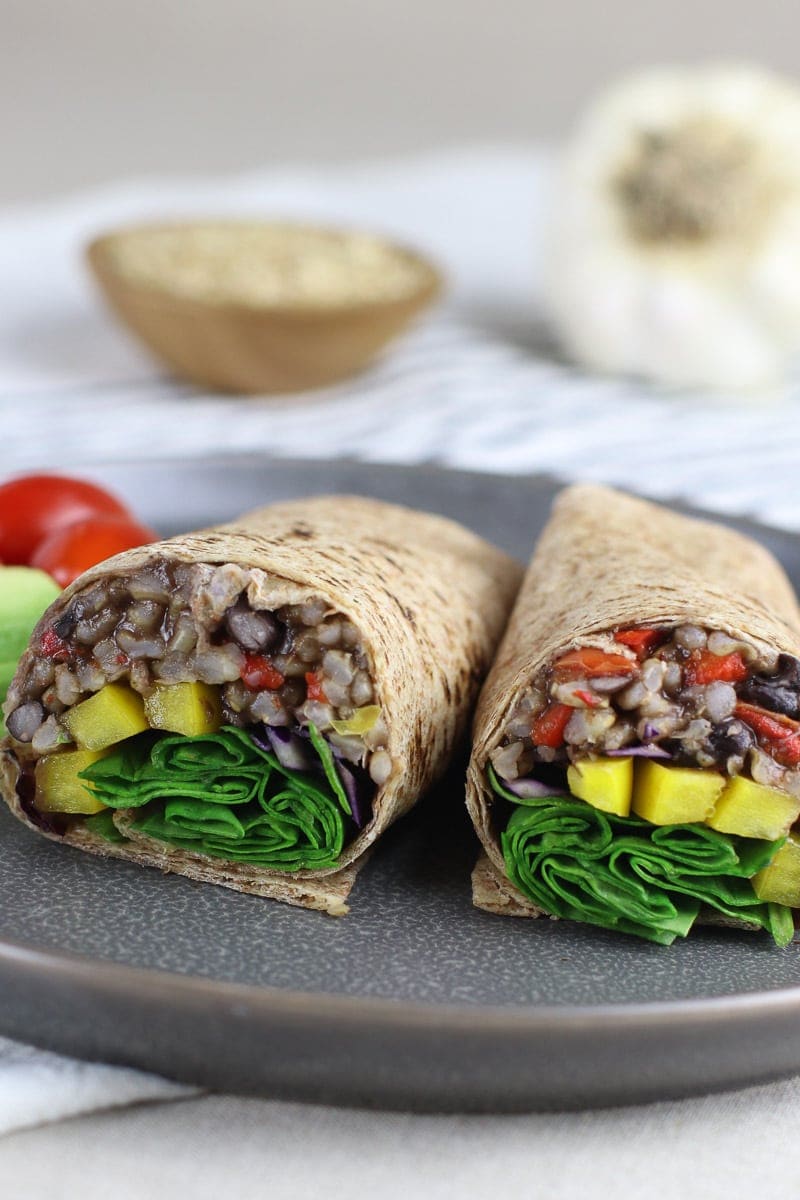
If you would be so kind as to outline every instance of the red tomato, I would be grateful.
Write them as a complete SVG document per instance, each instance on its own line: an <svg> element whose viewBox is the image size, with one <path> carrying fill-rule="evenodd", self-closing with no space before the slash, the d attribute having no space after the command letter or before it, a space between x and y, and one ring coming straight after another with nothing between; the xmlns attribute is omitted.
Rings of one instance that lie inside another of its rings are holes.
<svg viewBox="0 0 800 1200"><path fill-rule="evenodd" d="M40 642L40 653L46 657L56 661L63 662L67 660L69 656L69 650L66 642L56 634L54 628L46 628L41 637Z"/></svg>
<svg viewBox="0 0 800 1200"><path fill-rule="evenodd" d="M0 559L8 564L29 564L39 544L54 531L85 517L100 516L132 519L132 514L120 501L100 487L85 481L51 474L36 474L21 477L0 485Z"/></svg>
<svg viewBox="0 0 800 1200"><path fill-rule="evenodd" d="M327 703L327 698L324 692L321 678L318 672L307 672L305 676L307 687L307 699L320 702Z"/></svg>
<svg viewBox="0 0 800 1200"><path fill-rule="evenodd" d="M246 654L245 663L240 673L241 678L247 688L254 691L258 691L264 689L275 690L282 686L285 680L283 676L266 657L256 654Z"/></svg>
<svg viewBox="0 0 800 1200"><path fill-rule="evenodd" d="M90 567L124 550L157 540L158 536L153 530L131 519L95 516L85 518L53 531L39 546L30 561L30 565L49 573L63 588Z"/></svg>

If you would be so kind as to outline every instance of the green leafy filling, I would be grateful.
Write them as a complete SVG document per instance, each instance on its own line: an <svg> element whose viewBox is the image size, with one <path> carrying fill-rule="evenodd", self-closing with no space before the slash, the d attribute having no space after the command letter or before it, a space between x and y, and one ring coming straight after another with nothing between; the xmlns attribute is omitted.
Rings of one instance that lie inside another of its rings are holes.
<svg viewBox="0 0 800 1200"><path fill-rule="evenodd" d="M494 792L514 806L500 839L508 877L523 894L549 914L635 935L665 945L688 933L704 904L731 918L767 930L779 947L790 943L794 932L792 912L784 906L762 902L756 895L749 878L769 863L785 839L771 842L725 835L700 824L657 826L638 818L613 816L573 797L551 796L521 799L504 788L490 765L487 776Z"/></svg>
<svg viewBox="0 0 800 1200"><path fill-rule="evenodd" d="M309 730L311 742L320 761L320 773L303 773L284 767L272 752L259 748L245 731L227 725L216 733L194 737L145 733L129 739L80 774L94 785L94 794L109 809L141 809L131 827L136 831L183 849L214 857L284 871L334 867L342 853L351 810L328 746L313 725ZM108 811L87 819L84 825L109 840L123 839Z"/></svg>

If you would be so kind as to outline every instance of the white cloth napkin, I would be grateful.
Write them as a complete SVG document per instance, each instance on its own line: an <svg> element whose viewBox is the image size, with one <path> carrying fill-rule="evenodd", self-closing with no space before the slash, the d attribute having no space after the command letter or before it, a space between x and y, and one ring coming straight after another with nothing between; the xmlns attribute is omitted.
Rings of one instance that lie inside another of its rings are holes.
<svg viewBox="0 0 800 1200"><path fill-rule="evenodd" d="M86 1111L153 1100L166 1100L196 1094L197 1090L163 1080L140 1071L82 1062L25 1045L0 1036L0 1133L61 1120Z"/></svg>
<svg viewBox="0 0 800 1200"><path fill-rule="evenodd" d="M336 171L264 171L231 179L128 182L58 202L0 211L0 273L5 301L0 308L0 475L40 467L70 467L124 459L243 451L315 456L346 454L381 461L433 461L470 468L521 473L539 470L625 484L659 496L681 496L717 510L746 511L791 529L800 527L795 480L800 413L795 390L726 405L716 396L668 396L626 381L589 378L561 363L549 346L535 302L547 187L548 157L523 147L487 148ZM165 377L113 322L81 269L80 252L85 239L107 227L147 217L213 212L297 217L373 227L417 244L440 261L451 282L448 304L404 339L378 366L354 382L287 403L275 398L236 399L207 395ZM0 1132L97 1108L179 1095L174 1085L135 1072L77 1063L0 1040ZM505 1143L517 1153L530 1132L541 1140L550 1127L545 1117L482 1128L512 1130ZM464 1179L482 1159L469 1122L440 1124L471 1154L462 1159ZM686 1138L697 1104L665 1108L661 1126ZM357 1119L310 1113L296 1124L353 1134ZM797 1088L764 1089L766 1111L787 1097L800 1116ZM386 1117L386 1129L424 1130L425 1122ZM290 1119L275 1105L268 1112L276 1137ZM643 1170L650 1170L653 1140L639 1142ZM589 1117L565 1119L582 1136L594 1127ZM743 1153L734 1137L719 1142L721 1154ZM708 1101L722 1118L739 1101ZM297 1178L311 1169L298 1150ZM371 1139L382 1118L364 1118ZM442 1179L430 1196L453 1194ZM628 1162L632 1144L622 1139L619 1151Z"/></svg>
<svg viewBox="0 0 800 1200"><path fill-rule="evenodd" d="M175 1104L93 1115L0 1139L0 1175L8 1196L28 1200L151 1200L155 1197L252 1200L520 1200L788 1200L797 1199L800 1153L796 1130L800 1112L800 1081L795 1080L721 1095L634 1108L511 1116L420 1116L327 1109L232 1097L207 1097Z"/></svg>
<svg viewBox="0 0 800 1200"><path fill-rule="evenodd" d="M351 455L378 461L435 461L468 468L521 473L540 470L629 485L658 496L679 495L714 509L750 512L776 524L797 528L800 510L795 500L796 451L800 430L797 388L743 399L699 394L672 396L625 381L588 377L560 363L549 346L536 305L549 161L543 153L510 148L478 150L335 172L263 172L226 180L118 185L64 202L0 212L0 274L7 300L0 313L0 424L3 436L2 468L10 472L55 462L76 465L119 458L263 451L295 456ZM286 215L381 229L428 250L443 266L451 283L449 301L372 370L353 382L293 400L220 398L167 379L116 325L96 295L80 261L82 244L104 228L150 216L211 212Z"/></svg>

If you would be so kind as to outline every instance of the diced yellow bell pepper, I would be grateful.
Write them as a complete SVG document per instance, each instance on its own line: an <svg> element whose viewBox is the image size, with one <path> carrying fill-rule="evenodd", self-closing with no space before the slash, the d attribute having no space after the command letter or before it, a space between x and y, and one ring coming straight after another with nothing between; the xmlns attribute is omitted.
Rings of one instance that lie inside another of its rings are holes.
<svg viewBox="0 0 800 1200"><path fill-rule="evenodd" d="M103 749L148 729L142 697L124 684L109 683L94 695L66 712L61 718L73 740L82 748L94 750Z"/></svg>
<svg viewBox="0 0 800 1200"><path fill-rule="evenodd" d="M696 768L684 768L665 765L648 759L637 763L633 792L632 809L636 815L656 825L688 824L704 822L710 816L725 785L725 778L719 773Z"/></svg>
<svg viewBox="0 0 800 1200"><path fill-rule="evenodd" d="M88 815L103 811L106 807L92 795L92 784L87 780L78 779L78 775L93 763L106 756L107 751L81 750L68 750L43 756L37 763L35 769L35 780L36 788L34 802L36 808L44 812L58 812Z"/></svg>
<svg viewBox="0 0 800 1200"><path fill-rule="evenodd" d="M597 809L621 816L627 816L630 811L631 794L633 777L633 760L629 757L615 758L600 758L569 765L567 773L568 786L572 795L587 802Z"/></svg>
<svg viewBox="0 0 800 1200"><path fill-rule="evenodd" d="M800 812L800 800L783 791L760 784L741 776L736 776L728 782L707 822L710 827L724 833L767 840L775 840L787 834Z"/></svg>
<svg viewBox="0 0 800 1200"><path fill-rule="evenodd" d="M786 905L790 907L800 907L800 839L791 834L769 864L754 876L751 881L757 896L764 901Z"/></svg>
<svg viewBox="0 0 800 1200"><path fill-rule="evenodd" d="M222 713L219 689L198 681L172 684L157 684L153 691L144 701L144 713L150 727L189 736L194 736L216 732L222 724Z"/></svg>
<svg viewBox="0 0 800 1200"><path fill-rule="evenodd" d="M356 709L350 718L342 720L331 719L331 725L335 732L341 735L361 735L370 731L376 724L381 711L379 705L369 705Z"/></svg>

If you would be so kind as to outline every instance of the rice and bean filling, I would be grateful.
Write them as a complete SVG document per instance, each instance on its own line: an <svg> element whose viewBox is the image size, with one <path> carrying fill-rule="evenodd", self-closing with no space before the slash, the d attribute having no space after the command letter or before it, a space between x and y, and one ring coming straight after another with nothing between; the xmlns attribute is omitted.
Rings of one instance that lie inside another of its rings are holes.
<svg viewBox="0 0 800 1200"><path fill-rule="evenodd" d="M71 740L62 715L110 683L124 683L146 698L159 685L199 681L219 688L224 724L246 728L263 726L297 732L313 724L340 757L367 770L373 785L383 785L393 766L387 748L387 730L378 704L368 658L359 629L320 596L275 608L269 608L270 578L259 569L166 562L125 576L105 578L76 593L65 612L43 631L38 653L8 692L6 724L10 734L36 757L69 746ZM362 711L369 712L369 728L357 733L335 731L334 723L351 722Z"/></svg>
<svg viewBox="0 0 800 1200"><path fill-rule="evenodd" d="M769 655L721 631L685 624L667 629L630 629L589 639L559 657L526 690L506 726L501 745L490 756L497 775L510 782L535 775L540 764L557 767L593 757L622 756L635 750L672 763L749 776L757 782L800 796L800 661L788 654Z"/></svg>

